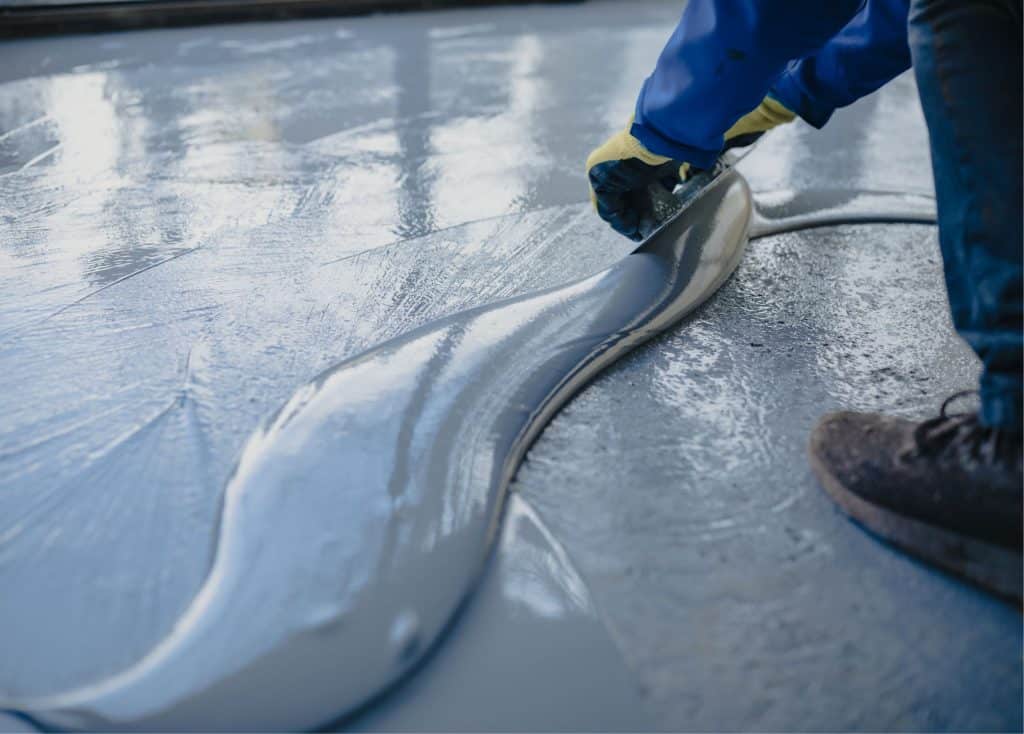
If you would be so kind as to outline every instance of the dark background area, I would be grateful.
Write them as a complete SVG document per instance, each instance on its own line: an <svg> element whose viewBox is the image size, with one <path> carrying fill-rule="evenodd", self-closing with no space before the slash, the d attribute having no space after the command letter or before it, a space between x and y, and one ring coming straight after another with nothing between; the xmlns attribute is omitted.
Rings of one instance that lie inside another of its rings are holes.
<svg viewBox="0 0 1024 734"><path fill-rule="evenodd" d="M53 2L49 0L0 0L0 38L67 33L84 33L156 27L171 27L230 22L361 15L369 13L494 5L515 5L538 4L537 0L114 0L86 0L74 3ZM579 2L583 0L548 0L556 3Z"/></svg>

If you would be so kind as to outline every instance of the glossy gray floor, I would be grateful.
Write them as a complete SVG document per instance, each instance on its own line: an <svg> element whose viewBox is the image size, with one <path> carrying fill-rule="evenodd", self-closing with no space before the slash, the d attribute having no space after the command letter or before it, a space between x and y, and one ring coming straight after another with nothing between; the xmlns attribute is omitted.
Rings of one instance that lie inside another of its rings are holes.
<svg viewBox="0 0 1024 734"><path fill-rule="evenodd" d="M678 13L676 3L593 3L580 6L500 9L6 42L0 89L0 363L10 385L0 402L0 580L8 590L0 604L0 692L25 696L57 692L121 670L164 637L205 576L221 487L237 452L258 421L322 368L440 315L593 272L631 249L588 213L580 168L587 151L627 117L634 95ZM532 450L514 488L535 507L578 565L658 723L672 729L1020 729L1021 633L1019 612L890 551L841 518L816 488L803 458L803 441L816 415L837 405L927 414L947 392L971 385L976 363L949 330L933 228L915 226L856 226L778 236L753 243L735 280L695 318L610 370L557 417ZM904 78L840 115L821 133L799 125L776 133L741 165L755 191L847 187L929 191L926 139L911 79Z"/></svg>

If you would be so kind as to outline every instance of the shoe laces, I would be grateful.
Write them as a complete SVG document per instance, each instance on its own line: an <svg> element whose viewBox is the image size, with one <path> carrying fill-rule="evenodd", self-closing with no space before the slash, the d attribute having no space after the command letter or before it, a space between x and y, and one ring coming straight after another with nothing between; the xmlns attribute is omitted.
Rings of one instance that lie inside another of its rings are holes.
<svg viewBox="0 0 1024 734"><path fill-rule="evenodd" d="M989 465L1020 462L1021 456L1020 436L1004 430L982 426L977 411L949 412L950 406L962 398L978 394L976 390L964 390L951 395L943 402L938 416L921 422L914 430L914 453L919 456L934 457L947 452L955 452L964 459Z"/></svg>

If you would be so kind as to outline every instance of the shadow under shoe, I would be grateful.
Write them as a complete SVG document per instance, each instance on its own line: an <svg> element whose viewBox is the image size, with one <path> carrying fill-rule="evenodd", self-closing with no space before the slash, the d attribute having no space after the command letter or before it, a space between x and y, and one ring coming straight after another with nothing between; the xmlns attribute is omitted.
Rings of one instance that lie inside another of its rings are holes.
<svg viewBox="0 0 1024 734"><path fill-rule="evenodd" d="M872 532L913 555L971 581L1002 596L1022 600L1022 435L982 427L976 413L948 415L946 409L952 398L945 403L940 416L920 423L886 415L843 412L826 415L812 432L809 447L810 463L823 487L844 512Z"/></svg>

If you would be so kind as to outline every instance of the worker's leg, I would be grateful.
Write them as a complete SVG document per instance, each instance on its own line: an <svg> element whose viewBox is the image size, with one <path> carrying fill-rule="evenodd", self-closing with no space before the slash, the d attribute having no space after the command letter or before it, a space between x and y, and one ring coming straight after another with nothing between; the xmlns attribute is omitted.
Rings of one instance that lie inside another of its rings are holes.
<svg viewBox="0 0 1024 734"><path fill-rule="evenodd" d="M1019 0L915 0L910 22L910 36L918 85L929 131L940 224L940 240L953 319L956 329L978 354L985 366L981 377L982 423L1020 433L1022 390L1022 99L1021 6Z"/></svg>
<svg viewBox="0 0 1024 734"><path fill-rule="evenodd" d="M911 66L911 56L907 40L907 20L910 0L867 0L853 19L834 37L813 55L791 62L772 87L769 94L809 123L822 128L835 109L848 105L876 90Z"/></svg>
<svg viewBox="0 0 1024 734"><path fill-rule="evenodd" d="M890 416L844 412L824 417L811 435L810 461L824 488L841 508L865 527L919 557L1005 595L1022 598L1022 436L1021 432L1022 266L1022 73L1020 3L1006 0L913 0L910 12L910 45L929 132L938 201L941 247L954 325L982 359L981 412L953 413L944 408L939 417L920 423Z"/></svg>

